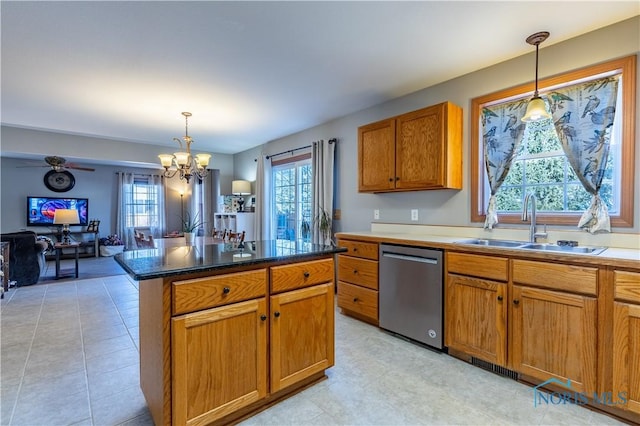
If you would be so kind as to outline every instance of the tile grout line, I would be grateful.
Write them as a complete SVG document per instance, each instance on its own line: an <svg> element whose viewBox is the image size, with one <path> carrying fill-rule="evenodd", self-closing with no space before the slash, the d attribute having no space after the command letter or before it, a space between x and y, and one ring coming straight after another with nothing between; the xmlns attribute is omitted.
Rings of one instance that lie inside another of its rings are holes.
<svg viewBox="0 0 640 426"><path fill-rule="evenodd" d="M13 424L13 418L15 414L19 399L22 389L24 381L24 377L26 372L26 367L28 363L32 350L37 330L40 323L42 313L45 299L47 293L49 289L49 285L46 285L44 292L41 299L39 311L37 315L37 318L33 333L30 340L29 347L22 370L20 376L20 380L11 412L9 419L9 425ZM13 294L10 300L13 300Z"/></svg>
<svg viewBox="0 0 640 426"><path fill-rule="evenodd" d="M78 312L78 317L80 332L80 336L82 351L82 358L85 380L86 395L89 411L89 418L91 422L91 425L94 425L94 421L93 410L90 397L89 385L89 381L85 348L85 344L84 333L82 325L82 315L80 309L80 298L77 284L78 280L74 280L74 284L76 295L76 308Z"/></svg>

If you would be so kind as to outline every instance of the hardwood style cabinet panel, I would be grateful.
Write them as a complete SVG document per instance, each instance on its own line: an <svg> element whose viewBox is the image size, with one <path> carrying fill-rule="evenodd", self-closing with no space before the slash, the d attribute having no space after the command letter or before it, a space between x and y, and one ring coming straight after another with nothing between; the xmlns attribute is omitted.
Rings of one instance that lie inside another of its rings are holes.
<svg viewBox="0 0 640 426"><path fill-rule="evenodd" d="M196 425L207 424L234 412L267 396L267 314L265 297L255 300L247 301L177 317L172 319L172 332L173 424L180 425Z"/></svg>
<svg viewBox="0 0 640 426"><path fill-rule="evenodd" d="M343 313L374 324L378 325L378 315L379 247L377 243L343 239L338 240L338 246L347 248L349 252L338 255L338 305Z"/></svg>
<svg viewBox="0 0 640 426"><path fill-rule="evenodd" d="M271 392L276 392L328 368L334 365L334 292L333 282L327 283L271 296L271 327L270 342Z"/></svg>
<svg viewBox="0 0 640 426"><path fill-rule="evenodd" d="M270 268L271 272L271 292L274 293L306 287L321 283L332 282L334 277L334 263L332 259L319 260L287 265L277 266Z"/></svg>
<svg viewBox="0 0 640 426"><path fill-rule="evenodd" d="M555 378L564 382L570 378L572 391L590 393L596 391L597 300L593 297L556 291L546 290L517 285L513 285L512 292L510 327L510 342L511 364L513 369L544 382L550 378Z"/></svg>
<svg viewBox="0 0 640 426"><path fill-rule="evenodd" d="M355 313L362 317L368 318L372 320L377 320L379 312L378 311L378 291L373 290L355 285L349 284L347 282L339 281L338 302L338 306L342 308L346 313L351 312Z"/></svg>
<svg viewBox="0 0 640 426"><path fill-rule="evenodd" d="M467 277L449 273L447 277L446 296L446 318L445 333L447 346L500 366L506 366L507 358L507 335L506 331L507 311L507 284L478 278Z"/></svg>
<svg viewBox="0 0 640 426"><path fill-rule="evenodd" d="M448 272L501 281L508 281L508 272L509 266L508 259L503 257L487 256L474 254L458 253L449 251L446 255Z"/></svg>
<svg viewBox="0 0 640 426"><path fill-rule="evenodd" d="M363 126L358 129L359 165L359 192L385 192L436 189L462 189L462 112L461 108L448 102L443 103Z"/></svg>
<svg viewBox="0 0 640 426"><path fill-rule="evenodd" d="M369 288L374 290L378 290L378 262L370 260L355 258L346 255L340 258L338 272L338 277L339 281L349 282L360 286Z"/></svg>
<svg viewBox="0 0 640 426"><path fill-rule="evenodd" d="M339 241L340 248L341 247L347 248L348 251L344 254L351 256L359 258L374 260L379 260L379 248L378 243L364 242L360 241L346 240L343 239Z"/></svg>
<svg viewBox="0 0 640 426"><path fill-rule="evenodd" d="M193 279L176 281L172 283L172 313L176 315L200 310L264 296L266 294L267 272L266 268L253 271L243 272Z"/></svg>
<svg viewBox="0 0 640 426"><path fill-rule="evenodd" d="M638 272L616 270L614 273L615 297L616 300L626 301L638 304L640 304L640 273Z"/></svg>
<svg viewBox="0 0 640 426"><path fill-rule="evenodd" d="M541 287L578 293L595 296L598 294L597 279L598 268L582 266L550 263L515 259L513 262L513 281L518 283Z"/></svg>
<svg viewBox="0 0 640 426"><path fill-rule="evenodd" d="M613 394L616 398L623 391L627 400L626 409L640 415L640 305L614 302L614 331L613 362Z"/></svg>
<svg viewBox="0 0 640 426"><path fill-rule="evenodd" d="M359 168L359 192L370 192L388 190L393 190L395 186L395 119L388 119L382 121L363 126L358 129Z"/></svg>
<svg viewBox="0 0 640 426"><path fill-rule="evenodd" d="M613 317L613 395L617 396L623 392L627 400L627 404L623 408L640 416L640 285L640 272L615 270L614 275L614 283L615 297Z"/></svg>

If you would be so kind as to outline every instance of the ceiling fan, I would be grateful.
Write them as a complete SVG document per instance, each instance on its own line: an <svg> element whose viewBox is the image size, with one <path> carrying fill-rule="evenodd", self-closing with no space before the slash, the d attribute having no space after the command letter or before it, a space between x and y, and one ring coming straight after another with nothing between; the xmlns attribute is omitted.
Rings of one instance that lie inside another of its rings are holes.
<svg viewBox="0 0 640 426"><path fill-rule="evenodd" d="M66 169L70 169L88 171L95 171L95 168L84 167L77 165L73 163L68 163L65 158L57 156L48 156L43 159L49 165L35 166L18 166L21 167L51 167L53 171L59 172Z"/></svg>

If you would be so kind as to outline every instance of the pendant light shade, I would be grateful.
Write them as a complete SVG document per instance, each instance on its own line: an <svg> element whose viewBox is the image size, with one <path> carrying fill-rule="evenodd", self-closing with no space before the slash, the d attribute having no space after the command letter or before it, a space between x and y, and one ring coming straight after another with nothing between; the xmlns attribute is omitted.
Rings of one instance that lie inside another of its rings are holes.
<svg viewBox="0 0 640 426"><path fill-rule="evenodd" d="M524 122L532 122L553 118L547 110L544 100L539 96L538 89L538 58L539 44L546 40L549 36L549 32L539 32L529 36L526 40L527 43L536 46L536 57L535 80L535 90L534 95L529 102L525 115L520 119Z"/></svg>

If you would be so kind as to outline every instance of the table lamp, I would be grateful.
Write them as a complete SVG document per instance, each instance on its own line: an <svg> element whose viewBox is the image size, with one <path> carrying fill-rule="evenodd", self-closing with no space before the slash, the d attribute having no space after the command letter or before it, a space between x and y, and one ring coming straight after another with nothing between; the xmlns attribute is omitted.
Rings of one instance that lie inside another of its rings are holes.
<svg viewBox="0 0 640 426"><path fill-rule="evenodd" d="M233 180L232 183L232 194L240 196L237 201L239 207L239 211L243 211L244 198L242 196L251 194L251 182L244 180Z"/></svg>
<svg viewBox="0 0 640 426"><path fill-rule="evenodd" d="M75 209L55 209L53 224L63 225L63 229L62 232L64 236L63 244L70 244L69 232L70 234L69 225L74 225L80 223L78 211Z"/></svg>

